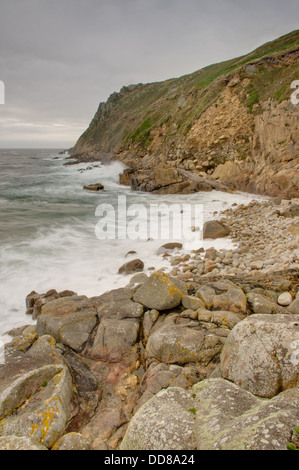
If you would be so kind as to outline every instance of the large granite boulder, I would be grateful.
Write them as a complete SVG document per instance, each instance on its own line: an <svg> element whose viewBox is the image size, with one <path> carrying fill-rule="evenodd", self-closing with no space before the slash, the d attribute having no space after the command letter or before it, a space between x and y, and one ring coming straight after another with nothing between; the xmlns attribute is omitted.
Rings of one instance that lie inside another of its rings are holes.
<svg viewBox="0 0 299 470"><path fill-rule="evenodd" d="M183 365L191 363L198 363L208 365L215 357L219 356L223 346L223 338L217 335L217 328L213 324L214 330L210 332L197 321L188 318L184 319L175 313L166 317L163 322L156 326L148 339L146 346L146 358L152 360L154 359L166 364L176 364Z"/></svg>
<svg viewBox="0 0 299 470"><path fill-rule="evenodd" d="M270 400L258 398L234 384L223 379L206 379L194 385L191 390L184 390L180 388L169 388L160 392L142 406L138 410L131 420L121 446L121 450L285 450L299 419L299 389L295 388L284 392Z"/></svg>
<svg viewBox="0 0 299 470"><path fill-rule="evenodd" d="M236 325L229 335L226 342L221 355L221 368L222 376L254 394L261 397L270 398L282 391L299 385L299 363L296 359L296 352L299 342L299 315L281 314L275 315L257 314L249 317Z"/></svg>
<svg viewBox="0 0 299 470"><path fill-rule="evenodd" d="M173 280L168 275L161 271L157 271L150 276L136 292L133 297L134 301L139 303L150 309L155 309L160 311L167 310L177 307L181 302L183 293Z"/></svg>

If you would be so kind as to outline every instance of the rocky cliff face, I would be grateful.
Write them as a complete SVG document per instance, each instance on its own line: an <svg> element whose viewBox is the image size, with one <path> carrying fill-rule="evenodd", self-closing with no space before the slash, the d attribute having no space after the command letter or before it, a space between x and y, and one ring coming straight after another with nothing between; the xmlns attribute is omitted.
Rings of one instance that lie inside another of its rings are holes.
<svg viewBox="0 0 299 470"><path fill-rule="evenodd" d="M247 56L211 66L187 76L160 83L125 87L118 93L111 95L107 102L101 104L87 131L83 134L71 152L78 160L105 159L119 159L135 170L151 170L157 166L190 171L198 176L211 178L225 184L230 188L274 196L278 195L288 198L299 197L299 105L291 103L292 81L298 80L299 50L299 30L263 46ZM151 181L149 188L157 188Z"/></svg>

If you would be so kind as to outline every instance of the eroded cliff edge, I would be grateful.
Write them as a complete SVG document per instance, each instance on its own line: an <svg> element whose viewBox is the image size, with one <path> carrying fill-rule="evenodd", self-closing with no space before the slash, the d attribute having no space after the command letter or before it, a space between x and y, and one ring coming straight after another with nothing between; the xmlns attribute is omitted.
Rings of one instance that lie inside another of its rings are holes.
<svg viewBox="0 0 299 470"><path fill-rule="evenodd" d="M291 84L299 78L299 31L298 30L259 48L247 56L212 65L187 76L158 83L132 85L122 88L119 93L113 93L105 103L101 103L89 127L69 152L77 161L106 160L119 160L137 172L145 172L157 167L164 167L189 171L204 178L214 179L234 189L274 196L278 195L288 198L299 197L299 104L294 104L291 100L292 93Z"/></svg>

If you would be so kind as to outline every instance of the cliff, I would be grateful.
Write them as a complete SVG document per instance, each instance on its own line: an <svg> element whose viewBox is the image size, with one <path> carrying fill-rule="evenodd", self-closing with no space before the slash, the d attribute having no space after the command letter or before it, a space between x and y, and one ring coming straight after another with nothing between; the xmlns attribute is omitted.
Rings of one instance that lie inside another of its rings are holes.
<svg viewBox="0 0 299 470"><path fill-rule="evenodd" d="M214 179L230 188L274 196L278 195L288 198L299 197L299 106L291 102L292 82L299 79L299 29L272 42L266 44L245 56L207 67L187 76L158 83L132 85L122 88L119 93L113 93L105 103L101 103L90 125L70 152L78 161L101 160L121 160L134 170L149 171L158 166L188 171L203 178Z"/></svg>

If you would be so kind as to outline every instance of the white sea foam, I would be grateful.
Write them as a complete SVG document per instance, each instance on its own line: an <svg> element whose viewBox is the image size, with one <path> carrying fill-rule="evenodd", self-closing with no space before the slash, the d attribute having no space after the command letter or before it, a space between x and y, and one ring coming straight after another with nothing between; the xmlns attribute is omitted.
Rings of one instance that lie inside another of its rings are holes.
<svg viewBox="0 0 299 470"><path fill-rule="evenodd" d="M119 267L130 259L140 258L145 264L145 272L149 274L148 268L170 268L168 261L157 255L158 248L167 241L98 240L94 232L97 221L95 214L96 207L103 200L115 203L118 194L125 194L130 202L149 204L157 201L157 196L132 191L128 188L118 184L118 175L125 166L118 162L93 168L89 171L77 171L97 164L85 164L63 167L62 158L51 162L51 174L47 175L41 170L41 179L44 183L37 187L28 180L28 187L19 191L15 196L32 197L33 201L24 199L19 203L18 210L25 209L27 224L22 232L19 220L11 221L12 233L6 237L0 247L0 284L1 288L0 303L0 335L13 328L32 323L31 317L25 315L25 296L33 290L41 294L52 288L61 291L67 289L73 290L82 295L93 296L127 284L130 278L117 274ZM260 199L248 194L230 194L214 191L185 196L160 196L158 201L170 204L174 202L203 204L205 220L215 218L214 212L224 210L236 202L247 204L254 198ZM230 239L222 239L215 241L201 241L201 246L229 249L235 247ZM99 182L105 186L105 192L100 194L83 191L84 184ZM184 249L189 250L199 248L198 241L184 243ZM9 186L1 195L1 201L9 192ZM126 257L127 253L133 250L137 253ZM10 217L14 218L13 208Z"/></svg>

